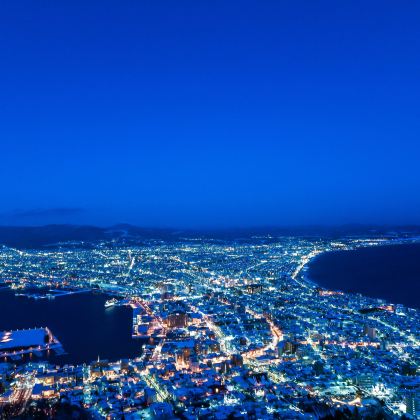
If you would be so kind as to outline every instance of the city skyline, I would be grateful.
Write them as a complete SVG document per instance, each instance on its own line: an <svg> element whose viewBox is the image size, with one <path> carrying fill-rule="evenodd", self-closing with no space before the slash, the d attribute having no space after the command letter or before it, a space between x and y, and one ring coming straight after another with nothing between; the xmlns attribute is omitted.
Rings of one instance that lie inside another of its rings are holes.
<svg viewBox="0 0 420 420"><path fill-rule="evenodd" d="M18 248L2 244L0 255L0 358L0 416L11 418L21 415L40 418L59 418L62 412L82 418L177 419L331 419L408 419L419 415L419 307L417 299L420 245L419 236L395 231L383 234L369 230L363 234L323 237L319 235L293 236L261 235L246 239L240 238L137 238L129 234L109 235L104 239L70 240Z"/></svg>

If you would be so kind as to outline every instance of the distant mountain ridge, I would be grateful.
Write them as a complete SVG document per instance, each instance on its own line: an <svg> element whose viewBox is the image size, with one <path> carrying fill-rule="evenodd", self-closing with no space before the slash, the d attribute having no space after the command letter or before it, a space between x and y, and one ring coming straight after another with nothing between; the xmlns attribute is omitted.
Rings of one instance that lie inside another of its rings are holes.
<svg viewBox="0 0 420 420"><path fill-rule="evenodd" d="M132 242L152 239L172 241L184 238L223 239L249 239L253 237L264 236L302 236L337 237L345 235L376 235L393 234L420 235L420 226L377 226L361 225L325 226L266 227L217 229L184 229L158 228L145 228L127 224L119 224L108 227L100 227L88 225L55 224L42 226L0 226L0 245L19 248L37 248L64 242L92 242L104 240L124 240Z"/></svg>
<svg viewBox="0 0 420 420"><path fill-rule="evenodd" d="M22 248L35 248L65 242L92 242L96 241L118 239L128 237L143 239L162 239L171 235L171 230L142 228L129 225L117 225L110 227L100 227L88 225L73 225L67 224L63 225L53 224L54 225L36 226L0 226L0 244L11 247Z"/></svg>

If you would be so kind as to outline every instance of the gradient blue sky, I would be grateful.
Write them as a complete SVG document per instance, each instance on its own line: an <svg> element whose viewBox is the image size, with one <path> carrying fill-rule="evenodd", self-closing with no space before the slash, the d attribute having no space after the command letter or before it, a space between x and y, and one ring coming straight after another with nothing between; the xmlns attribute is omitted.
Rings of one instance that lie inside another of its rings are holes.
<svg viewBox="0 0 420 420"><path fill-rule="evenodd" d="M0 147L0 224L37 224L62 222L108 224L127 222L145 226L189 227L353 223L420 223L420 2L415 0L387 1L338 0L214 1L16 1L0 4Z"/></svg>

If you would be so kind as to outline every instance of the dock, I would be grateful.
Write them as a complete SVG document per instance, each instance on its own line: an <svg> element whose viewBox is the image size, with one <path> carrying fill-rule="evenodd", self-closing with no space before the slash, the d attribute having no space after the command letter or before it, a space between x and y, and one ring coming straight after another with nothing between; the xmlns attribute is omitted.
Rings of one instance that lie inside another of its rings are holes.
<svg viewBox="0 0 420 420"><path fill-rule="evenodd" d="M42 357L43 352L53 350L58 354L64 354L64 350L61 343L59 341L46 326L42 328L26 329L21 330L7 331L0 332L0 358L6 359L9 358L15 361L20 360L25 355L30 355L34 354L39 357Z"/></svg>

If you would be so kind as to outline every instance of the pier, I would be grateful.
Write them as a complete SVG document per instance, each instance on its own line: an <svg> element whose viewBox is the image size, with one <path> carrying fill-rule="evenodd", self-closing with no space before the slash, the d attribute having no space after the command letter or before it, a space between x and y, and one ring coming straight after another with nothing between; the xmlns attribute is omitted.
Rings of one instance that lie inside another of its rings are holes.
<svg viewBox="0 0 420 420"><path fill-rule="evenodd" d="M54 299L57 297L66 296L76 294L87 293L91 292L91 289L85 288L83 289L68 290L66 289L51 289L45 292L37 293L19 293L15 295L17 296L26 297L30 299L36 299L34 300L43 299Z"/></svg>
<svg viewBox="0 0 420 420"><path fill-rule="evenodd" d="M39 357L41 357L43 352L52 350L58 354L64 354L63 346L47 327L43 328L27 329L22 330L6 331L0 332L0 358L10 358L16 361L21 359L25 355L30 355L34 354Z"/></svg>

